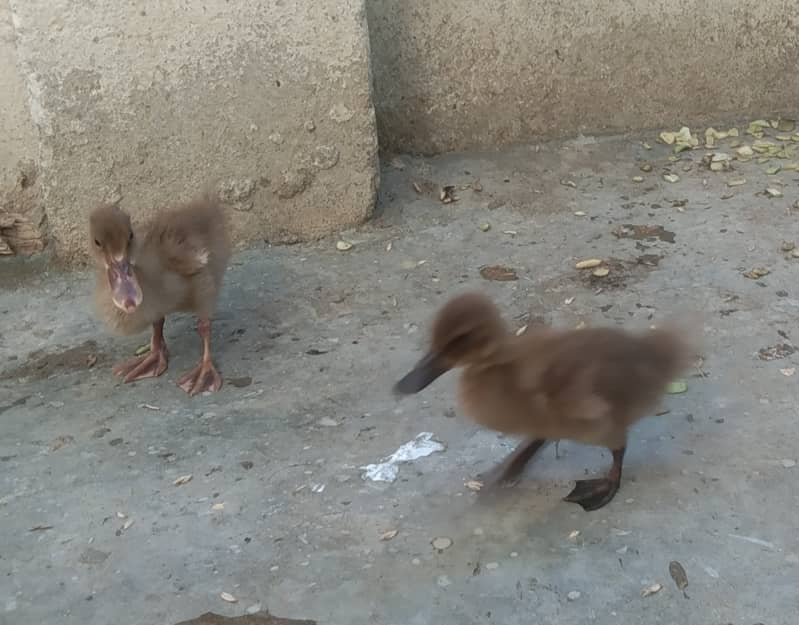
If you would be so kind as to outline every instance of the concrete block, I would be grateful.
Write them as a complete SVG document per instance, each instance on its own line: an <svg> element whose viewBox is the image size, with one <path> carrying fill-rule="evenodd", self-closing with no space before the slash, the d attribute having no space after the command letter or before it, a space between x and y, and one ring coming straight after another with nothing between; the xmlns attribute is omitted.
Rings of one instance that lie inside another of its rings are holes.
<svg viewBox="0 0 799 625"><path fill-rule="evenodd" d="M791 111L799 97L799 83L794 78L799 59L799 23L792 0L579 0L560 4L545 0L498 0L488 3L465 3L454 0L368 0L368 6L381 148L393 151L435 152L486 148L588 132L593 133L717 122L722 119Z"/></svg>
<svg viewBox="0 0 799 625"><path fill-rule="evenodd" d="M284 242L314 238L365 220L373 210L378 182L376 129L371 94L368 33L363 0L341 0L321 4L312 0L256 0L167 3L72 2L68 0L11 0L21 70L29 94L31 115L38 129L40 178L50 233L57 255L68 262L85 259L86 215L98 202L117 201L137 218L167 203L188 199L210 186L231 209L235 241L243 243L261 240Z"/></svg>

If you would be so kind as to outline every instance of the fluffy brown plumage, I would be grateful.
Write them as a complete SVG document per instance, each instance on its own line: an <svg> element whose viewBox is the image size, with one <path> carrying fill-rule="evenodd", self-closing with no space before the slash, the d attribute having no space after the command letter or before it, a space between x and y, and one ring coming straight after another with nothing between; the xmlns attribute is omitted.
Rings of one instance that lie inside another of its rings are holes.
<svg viewBox="0 0 799 625"><path fill-rule="evenodd" d="M177 312L191 312L198 317L198 332L203 340L203 356L198 366L180 380L181 387L191 394L221 388L221 378L213 365L210 353L210 325L231 251L227 221L221 207L209 198L203 198L177 207L161 211L140 229L134 230L128 215L116 206L104 205L94 210L90 217L90 247L97 266L96 303L99 314L114 331L121 334L139 333L152 324L153 330L150 353L116 367L114 371L128 382L138 379L160 375L166 370L168 356L162 333L164 320L167 315Z"/></svg>
<svg viewBox="0 0 799 625"><path fill-rule="evenodd" d="M676 325L636 334L613 328L593 328L566 330L537 325L518 337L509 333L495 305L486 297L476 292L453 297L439 312L433 325L430 352L394 387L397 393L406 394L419 392L450 368L463 367L459 388L459 402L465 414L484 426L504 433L524 436L526 440L496 471L501 479L509 479L517 475L536 451L548 440L567 439L608 448L613 452L614 466L607 478L579 482L567 500L579 503L586 509L595 509L609 503L618 488L628 428L656 406L668 382L690 364L693 347Z"/></svg>

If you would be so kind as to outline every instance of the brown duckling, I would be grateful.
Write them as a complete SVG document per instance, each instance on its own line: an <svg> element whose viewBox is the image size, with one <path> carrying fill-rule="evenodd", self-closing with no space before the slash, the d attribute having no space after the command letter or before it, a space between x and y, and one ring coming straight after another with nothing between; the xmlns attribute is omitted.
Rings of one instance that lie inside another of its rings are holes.
<svg viewBox="0 0 799 625"><path fill-rule="evenodd" d="M656 329L637 335L619 329L602 327L570 330L539 326L518 337L509 332L496 307L485 295L467 292L450 300L439 312L433 324L430 352L394 387L397 394L416 394L452 368L464 368L459 383L459 403L465 414L486 427L508 434L525 436L525 440L489 475L494 480L509 480L517 476L536 452L549 440L566 439L608 448L612 452L613 465L606 478L579 481L565 500L579 504L586 510L596 510L610 502L619 488L628 429L656 406L669 381L691 363L693 349L676 327Z"/></svg>
<svg viewBox="0 0 799 625"><path fill-rule="evenodd" d="M134 231L129 215L115 205L103 205L94 210L90 217L90 248L97 265L96 304L101 317L117 333L127 335L140 332L152 325L152 335L149 353L116 366L112 371L126 382L162 375L167 369L168 354L163 334L165 315L176 312L191 312L198 318L197 331L203 341L203 353L199 364L179 380L180 387L191 395L206 391L218 391L223 381L212 362L210 345L211 321L231 251L228 229L225 216L220 206L209 198L203 198L159 213L139 231Z"/></svg>

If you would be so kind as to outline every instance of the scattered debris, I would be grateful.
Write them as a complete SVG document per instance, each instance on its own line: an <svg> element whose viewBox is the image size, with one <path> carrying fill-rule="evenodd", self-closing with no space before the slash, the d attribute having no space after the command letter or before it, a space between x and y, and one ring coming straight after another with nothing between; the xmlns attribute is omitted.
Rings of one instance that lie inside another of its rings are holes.
<svg viewBox="0 0 799 625"><path fill-rule="evenodd" d="M515 269L501 265L493 265L491 266L484 266L479 269L479 272L482 277L487 280L504 282L505 281L512 281L519 280Z"/></svg>
<svg viewBox="0 0 799 625"><path fill-rule="evenodd" d="M96 354L89 354L86 360L87 368L90 368L94 367L97 362L98 358Z"/></svg>
<svg viewBox="0 0 799 625"><path fill-rule="evenodd" d="M572 591L568 592L567 597L568 601L574 601L578 600L581 596L581 592L577 591Z"/></svg>
<svg viewBox="0 0 799 625"><path fill-rule="evenodd" d="M231 603L235 603L239 601L238 600L237 598L231 594L227 592L224 592L220 593L220 598L224 601Z"/></svg>
<svg viewBox="0 0 799 625"><path fill-rule="evenodd" d="M667 182L671 183L675 183L679 181L680 179L679 175L670 173L666 173L668 174L663 174L663 179Z"/></svg>
<svg viewBox="0 0 799 625"><path fill-rule="evenodd" d="M398 532L398 530L390 530L383 533L380 538L381 541L388 541L392 539L397 536Z"/></svg>
<svg viewBox="0 0 799 625"><path fill-rule="evenodd" d="M772 346L765 347L758 350L758 359L765 361L771 361L785 358L795 353L796 349L791 344L785 343L780 343Z"/></svg>
<svg viewBox="0 0 799 625"><path fill-rule="evenodd" d="M635 183L642 183L644 180L645 179L641 176L635 175L637 176L633 176L632 181Z"/></svg>
<svg viewBox="0 0 799 625"><path fill-rule="evenodd" d="M65 446L74 442L74 437L70 435L60 435L53 440L50 444L49 448L51 452L57 451Z"/></svg>
<svg viewBox="0 0 799 625"><path fill-rule="evenodd" d="M528 327L526 324L517 329L515 333L516 336L520 336L525 333Z"/></svg>
<svg viewBox="0 0 799 625"><path fill-rule="evenodd" d="M641 590L641 597L647 597L656 594L662 590L662 585L659 583L655 583L649 586L648 586Z"/></svg>
<svg viewBox="0 0 799 625"><path fill-rule="evenodd" d="M687 391L687 383L682 380L676 380L669 383L666 388L666 394L679 394L683 393Z"/></svg>
<svg viewBox="0 0 799 625"><path fill-rule="evenodd" d="M777 549L773 543L758 538L733 534L728 534L729 537L739 540L751 543L768 549L773 551Z"/></svg>
<svg viewBox="0 0 799 625"><path fill-rule="evenodd" d="M224 502L217 502L219 503L214 503L210 508L214 511L223 511L225 507L225 506Z"/></svg>
<svg viewBox="0 0 799 625"><path fill-rule="evenodd" d="M783 241L781 244L781 248L780 248L782 252L790 252L794 250L796 246L794 242L790 241Z"/></svg>
<svg viewBox="0 0 799 625"><path fill-rule="evenodd" d="M653 171L653 165L650 163L645 163L641 165L639 169L644 172L648 173Z"/></svg>
<svg viewBox="0 0 799 625"><path fill-rule="evenodd" d="M783 192L779 189L773 187L769 187L765 189L765 193L768 197L773 198L779 198L783 197Z"/></svg>
<svg viewBox="0 0 799 625"><path fill-rule="evenodd" d="M41 524L32 527L27 531L32 532L46 531L54 528L53 527L52 525L47 525Z"/></svg>
<svg viewBox="0 0 799 625"><path fill-rule="evenodd" d="M329 417L323 417L317 421L317 424L324 427L336 427L340 425L337 421Z"/></svg>
<svg viewBox="0 0 799 625"><path fill-rule="evenodd" d="M684 592L688 585L688 579L684 568L679 561L671 561L669 565L669 573L678 589Z"/></svg>
<svg viewBox="0 0 799 625"><path fill-rule="evenodd" d="M727 181L727 186L730 187L734 187L741 186L746 184L746 179L744 178L738 178L734 179L731 179Z"/></svg>
<svg viewBox="0 0 799 625"><path fill-rule="evenodd" d="M595 268L601 265L603 261L599 259L588 259L586 260L580 261L575 264L575 268L579 270Z"/></svg>
<svg viewBox="0 0 799 625"><path fill-rule="evenodd" d="M747 278L752 279L758 279L770 274L770 270L762 267L755 267L750 270L743 273L742 275Z"/></svg>
<svg viewBox="0 0 799 625"><path fill-rule="evenodd" d="M789 368L781 368L780 371L785 377L790 377L794 375L796 371L797 370L793 367Z"/></svg>
<svg viewBox="0 0 799 625"><path fill-rule="evenodd" d="M469 480L464 483L465 487L472 491L478 492L483 488L484 484L482 481L476 480Z"/></svg>
<svg viewBox="0 0 799 625"><path fill-rule="evenodd" d="M611 233L618 238L630 238L634 240L653 239L657 239L666 242L675 243L675 233L667 230L661 225L646 225L624 224L614 229Z"/></svg>
<svg viewBox="0 0 799 625"><path fill-rule="evenodd" d="M592 275L596 277L603 277L607 276L610 272L610 270L606 267L597 267L592 273Z"/></svg>
<svg viewBox="0 0 799 625"><path fill-rule="evenodd" d="M718 152L710 154L703 157L702 161L703 165L712 171L717 172L731 169L732 161L732 156L729 154L721 152Z"/></svg>
<svg viewBox="0 0 799 625"><path fill-rule="evenodd" d="M455 185L446 185L440 190L439 198L442 203L446 204L458 201L459 198L455 195Z"/></svg>
<svg viewBox="0 0 799 625"><path fill-rule="evenodd" d="M497 570L499 567L499 563L495 562L490 562L485 565L485 569L490 571Z"/></svg>
<svg viewBox="0 0 799 625"><path fill-rule="evenodd" d="M360 467L364 472L361 476L363 480L394 482L398 476L399 464L419 459L444 450L445 446L441 443L432 439L434 433L422 432L411 441L402 445L389 457L382 459L380 463L367 465Z"/></svg>
<svg viewBox="0 0 799 625"><path fill-rule="evenodd" d="M227 378L226 382L230 385L237 388L244 388L248 386L252 383L252 378L249 376L239 377Z"/></svg>
<svg viewBox="0 0 799 625"><path fill-rule="evenodd" d="M577 530L573 530L575 531L570 532L569 537L568 535L569 540L576 540L579 536L581 531Z"/></svg>
<svg viewBox="0 0 799 625"><path fill-rule="evenodd" d="M431 544L437 551L442 552L452 546L453 542L450 538L446 537L435 537L431 542Z"/></svg>
<svg viewBox="0 0 799 625"><path fill-rule="evenodd" d="M160 411L160 407L150 404L144 403L139 405L139 407L147 409L153 411Z"/></svg>
<svg viewBox="0 0 799 625"><path fill-rule="evenodd" d="M414 182L413 181L412 186L414 190L417 194L421 194L422 193L422 189L420 185L416 182Z"/></svg>
<svg viewBox="0 0 799 625"><path fill-rule="evenodd" d="M567 179L561 179L560 182L561 185L576 189L577 187L576 183L571 180Z"/></svg>
<svg viewBox="0 0 799 625"><path fill-rule="evenodd" d="M795 467L797 463L792 459L783 459L781 462L782 467L787 469Z"/></svg>
<svg viewBox="0 0 799 625"><path fill-rule="evenodd" d="M487 232L491 229L491 225L489 223L485 222L486 223L482 223L479 225L479 229L483 232Z"/></svg>
<svg viewBox="0 0 799 625"><path fill-rule="evenodd" d="M343 240L339 240L336 244L336 249L340 251L347 251L353 248L353 244L347 241Z"/></svg>
<svg viewBox="0 0 799 625"><path fill-rule="evenodd" d="M188 474L179 477L173 481L173 485L180 486L186 484L192 480L193 476L192 474Z"/></svg>

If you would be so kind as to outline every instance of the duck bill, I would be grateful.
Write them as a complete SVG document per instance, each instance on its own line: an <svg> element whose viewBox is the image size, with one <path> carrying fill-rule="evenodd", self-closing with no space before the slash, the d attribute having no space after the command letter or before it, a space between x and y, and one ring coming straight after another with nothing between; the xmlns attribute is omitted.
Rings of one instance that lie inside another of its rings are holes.
<svg viewBox="0 0 799 625"><path fill-rule="evenodd" d="M398 382L394 385L394 393L398 395L405 395L418 393L450 369L450 366L446 364L440 355L431 352L426 355L417 363L413 369Z"/></svg>
<svg viewBox="0 0 799 625"><path fill-rule="evenodd" d="M113 302L121 310L126 313L132 313L140 304L142 300L142 292L139 283L127 258L119 260L113 260L107 264L107 277Z"/></svg>

